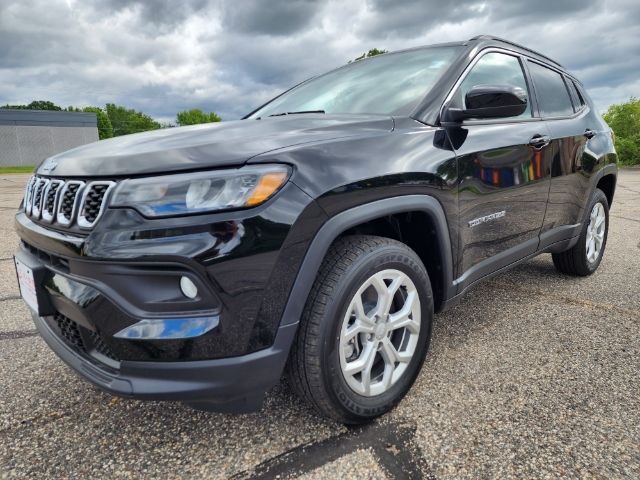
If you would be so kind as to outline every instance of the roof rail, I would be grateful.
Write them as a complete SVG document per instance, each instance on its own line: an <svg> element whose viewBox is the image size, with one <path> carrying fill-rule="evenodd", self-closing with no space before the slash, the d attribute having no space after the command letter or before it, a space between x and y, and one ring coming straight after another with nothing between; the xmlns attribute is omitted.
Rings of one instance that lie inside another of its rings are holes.
<svg viewBox="0 0 640 480"><path fill-rule="evenodd" d="M562 68L566 68L555 60L539 52L532 49L511 41L498 37L490 35L479 35L469 39L469 41L484 40L492 40L497 41L511 45L527 51L539 56L549 61Z"/></svg>

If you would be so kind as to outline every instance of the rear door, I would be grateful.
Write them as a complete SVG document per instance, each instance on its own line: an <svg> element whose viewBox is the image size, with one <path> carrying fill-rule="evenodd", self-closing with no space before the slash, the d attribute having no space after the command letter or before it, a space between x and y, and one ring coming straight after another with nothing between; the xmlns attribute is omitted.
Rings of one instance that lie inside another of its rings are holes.
<svg viewBox="0 0 640 480"><path fill-rule="evenodd" d="M591 111L573 80L559 71L533 61L529 61L528 67L535 90L541 117L545 120L551 139L552 156L549 201L541 233L541 248L553 243L573 236L577 234L586 203L590 185L590 177L595 165L592 157L588 152L588 141L603 132L598 132L600 124L595 113Z"/></svg>
<svg viewBox="0 0 640 480"><path fill-rule="evenodd" d="M547 144L549 136L545 123L534 116L535 108L531 101L533 96L523 68L524 59L514 53L503 51L489 51L481 54L452 95L450 105L463 108L465 93L475 85L506 85L523 88L528 92L529 106L521 116L496 120L470 120L448 130L458 158L460 222L459 226L460 246L457 284L460 290L481 277L533 253L537 247L548 198L550 154Z"/></svg>

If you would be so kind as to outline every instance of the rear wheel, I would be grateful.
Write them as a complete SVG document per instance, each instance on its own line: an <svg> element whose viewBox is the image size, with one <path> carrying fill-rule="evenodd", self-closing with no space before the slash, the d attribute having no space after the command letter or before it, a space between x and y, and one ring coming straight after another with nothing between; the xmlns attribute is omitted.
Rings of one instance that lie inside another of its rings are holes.
<svg viewBox="0 0 640 480"><path fill-rule="evenodd" d="M589 215L584 223L578 243L570 249L564 252L551 255L556 269L563 273L579 276L586 276L595 272L599 265L603 256L607 240L609 217L609 205L605 194L601 190L596 189L588 206Z"/></svg>
<svg viewBox="0 0 640 480"><path fill-rule="evenodd" d="M321 413L344 423L363 423L384 413L400 401L415 380L426 353L430 337L433 314L433 303L429 277L419 257L404 244L387 238L368 236L351 236L341 239L333 245L324 261L308 299L289 363L289 376L294 389Z"/></svg>

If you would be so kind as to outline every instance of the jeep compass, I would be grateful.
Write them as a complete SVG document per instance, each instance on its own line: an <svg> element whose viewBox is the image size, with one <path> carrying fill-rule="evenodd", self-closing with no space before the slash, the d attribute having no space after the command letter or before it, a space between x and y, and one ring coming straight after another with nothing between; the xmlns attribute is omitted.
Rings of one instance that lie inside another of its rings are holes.
<svg viewBox="0 0 640 480"><path fill-rule="evenodd" d="M451 306L475 283L539 254L550 253L557 269L567 275L590 275L597 269L604 252L617 172L612 133L596 111L582 83L558 63L535 51L495 37L481 36L467 41L409 49L357 61L303 82L261 106L241 120L154 131L101 141L49 157L36 169L15 220L20 243L15 259L21 293L45 342L80 376L107 392L130 398L179 401L203 410L243 412L259 408L265 394L286 372L293 390L323 414L343 423L363 423L389 410L405 396L419 372L429 345L434 314Z"/></svg>

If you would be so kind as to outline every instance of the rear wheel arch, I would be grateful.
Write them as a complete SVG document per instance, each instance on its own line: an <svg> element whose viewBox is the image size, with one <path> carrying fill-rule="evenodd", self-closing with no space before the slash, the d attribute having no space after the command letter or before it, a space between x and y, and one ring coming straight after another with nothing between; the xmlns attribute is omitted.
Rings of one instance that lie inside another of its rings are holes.
<svg viewBox="0 0 640 480"><path fill-rule="evenodd" d="M606 174L601 177L596 184L596 188L601 189L607 198L609 208L611 207L615 191L616 186L617 178L615 174L609 173L611 174Z"/></svg>

